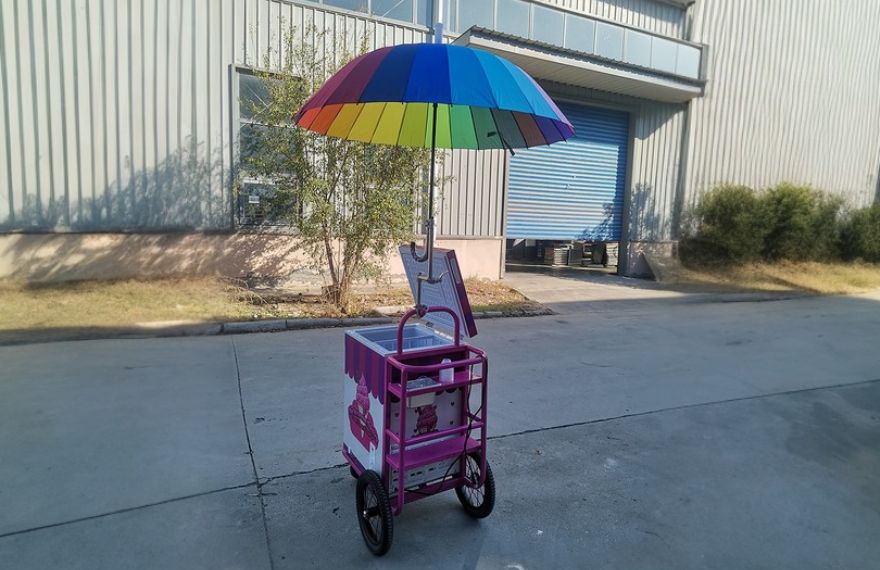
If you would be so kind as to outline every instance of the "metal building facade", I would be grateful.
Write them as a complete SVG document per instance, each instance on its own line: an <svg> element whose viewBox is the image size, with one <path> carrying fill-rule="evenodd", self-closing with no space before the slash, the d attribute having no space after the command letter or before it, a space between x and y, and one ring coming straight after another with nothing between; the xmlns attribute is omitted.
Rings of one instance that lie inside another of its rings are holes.
<svg viewBox="0 0 880 570"><path fill-rule="evenodd" d="M367 33L372 47L426 40L428 28L297 0L4 0L0 5L0 231L171 231L184 229L227 230L235 229L232 167L236 160L237 68L260 68L269 48L282 49L283 23L301 31L312 25L343 34L355 50L356 39ZM880 194L880 97L876 97L880 65L880 36L873 31L880 18L880 3L869 0L696 0L532 0L532 5L550 6L702 47L703 90L689 102L656 100L539 79L559 101L627 112L631 119L622 226L624 241L672 240L680 213L711 185L729 181L763 187L785 180L809 184L844 195L852 205L864 205ZM504 235L510 160L502 151L449 153L443 165L444 184L439 211L440 235L496 239Z"/></svg>
<svg viewBox="0 0 880 570"><path fill-rule="evenodd" d="M706 65L708 81L704 96L690 102L690 126L686 150L687 174L684 183L687 204L693 203L699 193L719 182L735 182L762 188L783 181L809 184L845 196L852 205L868 205L877 195L880 171L880 34L876 33L880 15L880 2L869 0L703 0L693 6L693 39L709 46Z"/></svg>
<svg viewBox="0 0 880 570"><path fill-rule="evenodd" d="M685 39L688 18L687 11L682 8L689 2L667 2L655 0L540 0L544 3L573 11L598 17L672 37L681 39Z"/></svg>
<svg viewBox="0 0 880 570"><path fill-rule="evenodd" d="M625 192L623 228L626 238L636 241L651 241L672 239L677 190L679 186L680 148L685 126L685 104L665 103L592 90L575 89L571 87L547 82L542 83L554 99L564 102L571 102L626 112L630 115L630 145L628 175Z"/></svg>
<svg viewBox="0 0 880 570"><path fill-rule="evenodd" d="M64 231L230 229L234 227L232 166L236 160L236 67L260 68L270 48L278 58L286 26L302 32L312 26L345 36L352 52L366 33L372 47L424 41L428 29L298 2L259 0L8 0L0 4L0 182L4 189L0 198L0 230ZM505 167L503 153L454 152L443 164L448 183L442 194L440 235L469 236L498 236L502 234L501 216Z"/></svg>

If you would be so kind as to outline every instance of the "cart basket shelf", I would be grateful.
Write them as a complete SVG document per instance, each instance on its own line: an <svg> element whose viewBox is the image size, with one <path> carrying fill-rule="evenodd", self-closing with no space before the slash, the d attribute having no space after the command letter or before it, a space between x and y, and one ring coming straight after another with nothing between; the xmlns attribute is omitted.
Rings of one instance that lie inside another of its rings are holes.
<svg viewBox="0 0 880 570"><path fill-rule="evenodd" d="M412 469L460 456L463 452L468 453L481 449L481 443L469 437L461 436L415 449L406 451L404 458L405 465L401 469L399 453L389 454L386 459L388 464L398 471Z"/></svg>

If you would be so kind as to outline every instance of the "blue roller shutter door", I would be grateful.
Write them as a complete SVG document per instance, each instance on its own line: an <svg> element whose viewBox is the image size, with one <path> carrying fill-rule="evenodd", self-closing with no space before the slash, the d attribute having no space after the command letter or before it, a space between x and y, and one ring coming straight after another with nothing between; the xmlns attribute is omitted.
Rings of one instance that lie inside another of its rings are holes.
<svg viewBox="0 0 880 570"><path fill-rule="evenodd" d="M506 238L554 239L615 240L620 239L629 134L629 115L623 112L570 104L559 104L560 108L573 124L576 133L572 139L549 146L517 151L510 164L508 193Z"/></svg>

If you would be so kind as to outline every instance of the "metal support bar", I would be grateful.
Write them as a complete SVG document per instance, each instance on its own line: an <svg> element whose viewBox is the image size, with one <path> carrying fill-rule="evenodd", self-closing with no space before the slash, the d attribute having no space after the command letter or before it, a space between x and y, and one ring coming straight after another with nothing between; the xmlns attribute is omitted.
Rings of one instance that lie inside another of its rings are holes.
<svg viewBox="0 0 880 570"><path fill-rule="evenodd" d="M439 282L439 278L434 277L433 265L434 233L435 227L434 208L435 165L436 153L437 103L432 103L431 161L429 180L428 216L425 222L426 242L424 255L416 255L416 243L411 241L411 254L416 261L428 263L428 274L420 273L418 277L416 305L417 308L422 306L421 299L422 282L434 283Z"/></svg>

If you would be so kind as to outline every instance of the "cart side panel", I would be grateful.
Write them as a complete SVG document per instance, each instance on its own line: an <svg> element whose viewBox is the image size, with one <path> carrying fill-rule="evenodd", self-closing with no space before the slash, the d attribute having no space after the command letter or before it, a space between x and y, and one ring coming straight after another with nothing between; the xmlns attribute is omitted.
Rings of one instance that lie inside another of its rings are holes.
<svg viewBox="0 0 880 570"><path fill-rule="evenodd" d="M383 447L385 383L384 357L346 331L345 342L345 367L343 397L343 442L349 454L357 460L363 468L373 470L381 475L383 468Z"/></svg>
<svg viewBox="0 0 880 570"><path fill-rule="evenodd" d="M436 393L432 402L426 405L417 407L403 407L406 418L406 424L409 429L408 438L443 430L463 423L463 388L452 390L442 390ZM437 480L443 477L456 477L459 471L458 458L453 458L406 471L407 488ZM395 420L399 417L401 402L390 402L391 431L399 436L399 427ZM407 449L412 450L456 437L454 434L447 437L419 444L410 445ZM399 474L396 469L391 471L391 494L395 496ZM398 444L391 443L389 453L394 454L398 452Z"/></svg>

